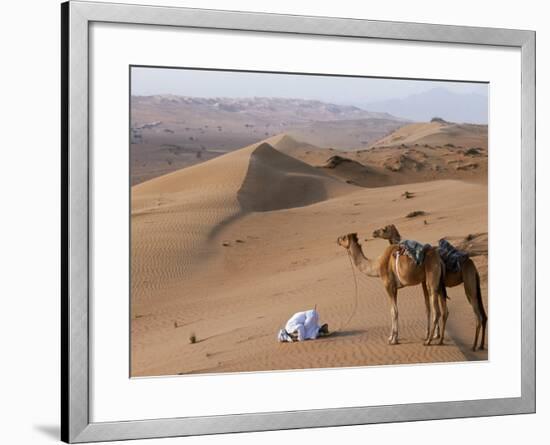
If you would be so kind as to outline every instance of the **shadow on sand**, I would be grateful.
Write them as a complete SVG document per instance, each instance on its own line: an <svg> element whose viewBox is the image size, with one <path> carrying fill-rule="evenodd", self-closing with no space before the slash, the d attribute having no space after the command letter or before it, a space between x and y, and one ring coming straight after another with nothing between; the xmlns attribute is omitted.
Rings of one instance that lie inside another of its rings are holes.
<svg viewBox="0 0 550 445"><path fill-rule="evenodd" d="M341 338L359 335L363 335L367 333L367 330L345 330L343 331L336 331L325 337L321 337L317 339L320 340L329 340L333 338Z"/></svg>

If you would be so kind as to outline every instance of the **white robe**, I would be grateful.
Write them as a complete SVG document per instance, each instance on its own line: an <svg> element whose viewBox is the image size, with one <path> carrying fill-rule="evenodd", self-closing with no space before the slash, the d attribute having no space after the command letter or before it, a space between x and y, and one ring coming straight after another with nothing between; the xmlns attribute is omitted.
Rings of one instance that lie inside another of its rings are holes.
<svg viewBox="0 0 550 445"><path fill-rule="evenodd" d="M288 321L285 326L285 330L290 334L297 333L298 341L302 341L310 339L316 339L318 336L320 327L319 324L319 315L317 311L313 309L294 314Z"/></svg>

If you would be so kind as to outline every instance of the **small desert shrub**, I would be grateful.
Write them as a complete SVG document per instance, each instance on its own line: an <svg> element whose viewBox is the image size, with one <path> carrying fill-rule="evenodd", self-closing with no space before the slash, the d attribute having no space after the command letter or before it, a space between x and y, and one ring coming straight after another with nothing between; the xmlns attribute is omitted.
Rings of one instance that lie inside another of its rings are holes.
<svg viewBox="0 0 550 445"><path fill-rule="evenodd" d="M422 216L428 214L424 211L418 210L410 212L406 216L407 218L411 218L419 216Z"/></svg>
<svg viewBox="0 0 550 445"><path fill-rule="evenodd" d="M465 153L467 155L473 155L471 156L479 155L481 150L481 148L473 147L468 149L467 149Z"/></svg>
<svg viewBox="0 0 550 445"><path fill-rule="evenodd" d="M189 338L189 343L191 344L195 344L197 340L196 337L195 333L190 333Z"/></svg>

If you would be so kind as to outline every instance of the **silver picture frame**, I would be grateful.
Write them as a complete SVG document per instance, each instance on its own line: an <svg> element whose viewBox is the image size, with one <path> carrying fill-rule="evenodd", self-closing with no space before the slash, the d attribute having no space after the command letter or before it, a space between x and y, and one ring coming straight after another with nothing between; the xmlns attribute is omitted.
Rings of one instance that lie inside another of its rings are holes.
<svg viewBox="0 0 550 445"><path fill-rule="evenodd" d="M71 443L289 429L368 424L375 423L515 414L535 412L535 32L531 31L319 17L285 15L70 1L61 5L62 41L62 246L61 413L61 435L63 441ZM234 31L248 31L325 36L482 45L517 48L521 50L521 286L521 397L380 406L373 406L213 416L170 418L114 422L90 422L90 380L89 318L90 260L90 191L88 129L89 108L88 95L89 28L92 22L102 22L200 28Z"/></svg>

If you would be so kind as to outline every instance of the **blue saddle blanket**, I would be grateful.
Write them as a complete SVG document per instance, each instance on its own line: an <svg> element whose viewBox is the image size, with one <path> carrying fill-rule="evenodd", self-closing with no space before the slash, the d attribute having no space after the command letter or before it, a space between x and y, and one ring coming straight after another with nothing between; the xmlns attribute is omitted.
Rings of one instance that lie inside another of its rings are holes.
<svg viewBox="0 0 550 445"><path fill-rule="evenodd" d="M469 258L469 254L467 252L461 251L457 249L445 239L439 239L439 252L440 256L445 264L447 271L456 272L460 271L463 264L465 260Z"/></svg>
<svg viewBox="0 0 550 445"><path fill-rule="evenodd" d="M432 246L429 244L423 244L413 240L403 240L399 242L400 251L405 254L415 261L416 265L421 265L424 260L426 250Z"/></svg>

